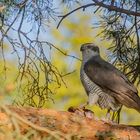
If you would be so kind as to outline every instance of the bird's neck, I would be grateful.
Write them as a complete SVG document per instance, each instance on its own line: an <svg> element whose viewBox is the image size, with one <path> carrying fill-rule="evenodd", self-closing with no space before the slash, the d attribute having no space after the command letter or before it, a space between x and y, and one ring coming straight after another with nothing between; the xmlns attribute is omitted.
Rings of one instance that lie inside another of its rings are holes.
<svg viewBox="0 0 140 140"><path fill-rule="evenodd" d="M92 59L96 59L101 57L99 56L101 55L97 54L93 56L91 56L83 55L82 59L82 63L83 65L87 62Z"/></svg>

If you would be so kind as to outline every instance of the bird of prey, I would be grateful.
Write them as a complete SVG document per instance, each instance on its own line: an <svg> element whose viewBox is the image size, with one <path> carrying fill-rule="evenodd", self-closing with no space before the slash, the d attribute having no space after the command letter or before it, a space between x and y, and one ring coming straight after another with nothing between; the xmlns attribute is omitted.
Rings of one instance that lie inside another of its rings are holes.
<svg viewBox="0 0 140 140"><path fill-rule="evenodd" d="M107 109L109 115L110 113L111 116L110 111L116 112L118 116L117 122L119 123L119 115L122 105L123 105L129 108L132 108L140 112L140 97L138 96L138 92L137 90L131 82L127 79L125 75L111 64L102 59L100 56L99 47L92 43L87 43L82 45L80 49L82 52L82 63L80 73L80 78L83 85L88 96L88 102L86 102L90 105L98 105L102 109Z"/></svg>

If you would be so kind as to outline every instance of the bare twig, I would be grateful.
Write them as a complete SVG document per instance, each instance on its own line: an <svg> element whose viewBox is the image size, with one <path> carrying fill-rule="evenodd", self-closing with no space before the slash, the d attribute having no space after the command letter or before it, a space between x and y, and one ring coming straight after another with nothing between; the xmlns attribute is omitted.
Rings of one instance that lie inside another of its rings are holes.
<svg viewBox="0 0 140 140"><path fill-rule="evenodd" d="M83 12L87 7L94 6L96 5L93 3L89 3L91 4L87 4L79 7L66 14L62 16L58 16L62 18L61 19L58 24L57 26L57 30L58 29L62 21L67 17L73 13L81 9L83 9Z"/></svg>
<svg viewBox="0 0 140 140"><path fill-rule="evenodd" d="M116 6L104 4L103 2L99 2L98 0L92 0L94 3L87 4L79 7L62 16L58 16L60 17L61 17L61 18L57 26L57 30L58 29L62 21L67 17L73 13L81 9L83 9L83 11L87 8L93 6L99 6L107 9L111 11L114 11L122 13L129 15L136 16L140 16L140 13L139 12L131 11L126 9L120 8Z"/></svg>
<svg viewBox="0 0 140 140"><path fill-rule="evenodd" d="M93 0L91 1L95 2L95 4L102 7L107 9L111 11L114 11L122 13L129 15L136 16L140 16L140 13L135 11L131 11L126 9L120 8L116 6L104 4L103 2L99 2L98 0Z"/></svg>

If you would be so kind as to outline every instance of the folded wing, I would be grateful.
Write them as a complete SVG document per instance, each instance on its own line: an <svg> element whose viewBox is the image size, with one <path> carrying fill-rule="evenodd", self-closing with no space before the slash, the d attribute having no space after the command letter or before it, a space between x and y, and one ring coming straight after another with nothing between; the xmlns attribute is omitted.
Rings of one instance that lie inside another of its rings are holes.
<svg viewBox="0 0 140 140"><path fill-rule="evenodd" d="M140 98L137 93L138 93L137 90L132 83L131 84L127 78L126 78L124 74L123 74L117 69L112 65L109 63L105 61L99 56L95 57L94 57L87 62L84 67L84 69L88 77L95 83L104 89L106 89L112 91L111 93L113 93L111 96L115 97L116 100L122 104L128 107L133 108L140 112Z"/></svg>

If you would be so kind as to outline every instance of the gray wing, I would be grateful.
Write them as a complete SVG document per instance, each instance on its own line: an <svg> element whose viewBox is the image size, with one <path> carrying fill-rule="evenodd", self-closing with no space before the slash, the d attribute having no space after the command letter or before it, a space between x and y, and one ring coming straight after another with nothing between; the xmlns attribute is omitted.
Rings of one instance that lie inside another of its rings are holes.
<svg viewBox="0 0 140 140"><path fill-rule="evenodd" d="M121 72L112 65L109 63L105 61L99 57L94 57L86 63L84 68L85 72L90 79L98 85L104 89L111 90L113 94L114 95L110 95L114 97L119 101L117 102L119 102L124 105L128 107L133 108L139 111L140 113L140 99L138 95L136 94L138 93L137 90L128 80Z"/></svg>

